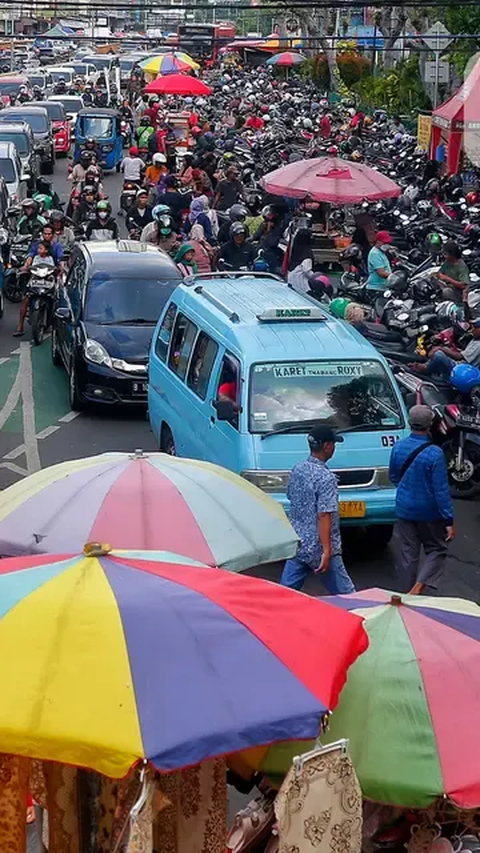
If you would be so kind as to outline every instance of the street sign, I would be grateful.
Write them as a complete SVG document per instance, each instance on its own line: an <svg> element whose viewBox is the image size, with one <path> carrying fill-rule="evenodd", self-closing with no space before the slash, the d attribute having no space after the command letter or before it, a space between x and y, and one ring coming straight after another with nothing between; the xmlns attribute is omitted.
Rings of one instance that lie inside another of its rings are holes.
<svg viewBox="0 0 480 853"><path fill-rule="evenodd" d="M447 48L454 39L448 30L442 22L436 21L422 37L425 44L434 52L441 52Z"/></svg>
<svg viewBox="0 0 480 853"><path fill-rule="evenodd" d="M426 61L425 64L424 83L434 84L437 79L439 84L448 84L450 79L449 72L449 61L440 60L438 63L438 78L436 76L436 71L437 61Z"/></svg>

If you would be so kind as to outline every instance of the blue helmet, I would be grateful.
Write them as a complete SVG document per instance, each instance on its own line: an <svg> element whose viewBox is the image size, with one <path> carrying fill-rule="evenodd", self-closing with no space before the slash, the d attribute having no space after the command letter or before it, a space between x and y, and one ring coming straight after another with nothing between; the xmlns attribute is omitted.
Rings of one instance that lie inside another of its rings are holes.
<svg viewBox="0 0 480 853"><path fill-rule="evenodd" d="M454 388L455 388L462 393L469 393L475 386L480 385L480 370L475 366L468 364L459 364L452 369L450 376L450 380Z"/></svg>

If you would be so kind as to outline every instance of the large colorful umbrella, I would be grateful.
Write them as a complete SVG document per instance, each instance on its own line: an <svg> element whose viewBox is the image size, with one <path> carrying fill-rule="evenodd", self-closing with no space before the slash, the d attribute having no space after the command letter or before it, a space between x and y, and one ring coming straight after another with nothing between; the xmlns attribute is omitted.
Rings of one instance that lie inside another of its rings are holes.
<svg viewBox="0 0 480 853"><path fill-rule="evenodd" d="M401 189L394 181L374 169L367 166L332 157L324 157L307 160L303 160L284 166L265 175L260 182L268 193L292 198L309 199L340 204L353 204L367 200L372 201L400 195Z"/></svg>
<svg viewBox="0 0 480 853"><path fill-rule="evenodd" d="M11 486L0 494L0 556L13 556L25 554L80 552L85 541L109 542L115 548L175 552L187 558L236 571L267 562L285 559L295 553L298 539L283 510L276 501L236 474L212 464L155 453L145 455L140 451L134 454L112 453L62 463L43 470Z"/></svg>
<svg viewBox="0 0 480 853"><path fill-rule="evenodd" d="M147 59L140 63L140 67L147 73L165 75L193 70L197 70L201 67L187 54L182 52L168 52Z"/></svg>
<svg viewBox="0 0 480 853"><path fill-rule="evenodd" d="M267 59L266 64L281 67L291 68L291 67L302 64L306 59L306 57L298 53L290 51L285 51L274 55Z"/></svg>
<svg viewBox="0 0 480 853"><path fill-rule="evenodd" d="M212 94L211 88L197 78L180 74L171 74L165 77L160 77L147 84L144 91L150 94L162 94L192 96L204 96Z"/></svg>
<svg viewBox="0 0 480 853"><path fill-rule="evenodd" d="M0 561L0 750L4 752L89 767L114 778L124 776L136 761L147 758L160 771L174 770L219 755L282 739L316 736L326 712L335 707L349 667L369 644L360 617L269 582L189 563L174 555L109 552L106 546L86 547L86 555L17 558Z"/></svg>
<svg viewBox="0 0 480 853"><path fill-rule="evenodd" d="M480 804L480 740L478 732L480 715L480 608L474 603L459 599L400 596L378 589L371 589L348 596L330 597L326 601L364 616L370 643L368 650L351 669L337 709L321 742L332 742L341 737L349 738L351 754L364 796L371 800L403 807L425 808L438 798L446 796L462 809L478 808ZM269 749L259 763L266 772L277 778L287 773L292 757L300 751L288 744Z"/></svg>

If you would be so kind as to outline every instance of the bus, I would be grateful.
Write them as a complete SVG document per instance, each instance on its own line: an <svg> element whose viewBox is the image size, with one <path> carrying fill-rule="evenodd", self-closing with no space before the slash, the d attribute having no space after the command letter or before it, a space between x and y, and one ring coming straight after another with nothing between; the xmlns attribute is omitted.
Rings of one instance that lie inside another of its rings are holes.
<svg viewBox="0 0 480 853"><path fill-rule="evenodd" d="M208 62L212 62L217 59L219 50L235 38L235 25L230 23L208 24L185 23L178 26L178 38L179 48L189 54L194 58Z"/></svg>

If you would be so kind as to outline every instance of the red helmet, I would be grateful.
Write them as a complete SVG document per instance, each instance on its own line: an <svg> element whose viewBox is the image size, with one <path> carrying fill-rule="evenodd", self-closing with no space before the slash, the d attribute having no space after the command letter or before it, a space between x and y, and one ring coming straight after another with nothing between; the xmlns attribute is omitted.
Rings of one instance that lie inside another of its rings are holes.
<svg viewBox="0 0 480 853"><path fill-rule="evenodd" d="M260 109L261 113L264 114L268 113L269 109L270 108L266 105L262 105Z"/></svg>
<svg viewBox="0 0 480 853"><path fill-rule="evenodd" d="M135 146L131 146L129 150L129 154L131 157L135 157L138 156L139 152L139 151L138 147Z"/></svg>
<svg viewBox="0 0 480 853"><path fill-rule="evenodd" d="M329 147L327 152L329 155L336 156L338 153L338 147L335 145Z"/></svg>
<svg viewBox="0 0 480 853"><path fill-rule="evenodd" d="M202 131L200 127L196 126L194 126L191 131L193 137L197 138L201 135Z"/></svg>
<svg viewBox="0 0 480 853"><path fill-rule="evenodd" d="M477 204L479 200L479 193L476 191L471 191L466 194L466 201L468 205L472 206Z"/></svg>

